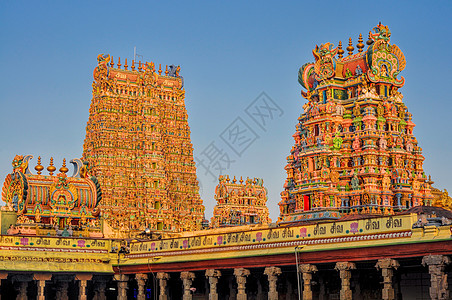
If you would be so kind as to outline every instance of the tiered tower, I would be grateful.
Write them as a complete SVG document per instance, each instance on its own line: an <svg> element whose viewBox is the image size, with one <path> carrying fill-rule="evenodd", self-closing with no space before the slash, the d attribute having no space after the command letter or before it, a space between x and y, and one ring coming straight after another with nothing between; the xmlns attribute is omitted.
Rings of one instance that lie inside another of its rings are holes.
<svg viewBox="0 0 452 300"><path fill-rule="evenodd" d="M285 222L309 219L338 218L343 214L356 213L379 214L389 214L418 205L431 205L432 196L427 178L423 170L423 157L417 140L413 134L414 123L398 89L404 85L404 78L398 75L405 67L405 58L401 50L395 45L390 44L391 33L387 26L379 25L370 32L365 51L361 33L357 45L358 53L353 54L354 48L350 37L347 49L348 55L344 57L341 41L335 49L329 42L313 49L315 63L307 63L300 68L298 76L299 83L306 89L301 95L309 101L303 106L304 112L300 115L294 136L295 143L287 160L287 176L280 204L280 221Z"/></svg>
<svg viewBox="0 0 452 300"><path fill-rule="evenodd" d="M161 67L156 71L153 63L132 63L129 70L126 58L123 70L119 59L115 69L113 59L108 55L98 55L98 65L94 71L93 95L84 145L83 158L93 166L93 170L102 186L103 198L101 205L104 217L112 227L124 233L141 231L147 228L160 231L175 231L194 230L200 228L203 219L204 207L200 198L186 109L185 104L185 92L179 66L167 66L163 75Z"/></svg>
<svg viewBox="0 0 452 300"><path fill-rule="evenodd" d="M263 223L264 224L271 222L268 209L266 205L267 201L267 190L263 185L263 181L260 177L252 179L248 178L244 181L241 177L238 182L234 175L232 182L228 176L220 175L219 182L215 190L215 197L217 204L214 208L213 216L211 219L211 224L213 228L221 227Z"/></svg>

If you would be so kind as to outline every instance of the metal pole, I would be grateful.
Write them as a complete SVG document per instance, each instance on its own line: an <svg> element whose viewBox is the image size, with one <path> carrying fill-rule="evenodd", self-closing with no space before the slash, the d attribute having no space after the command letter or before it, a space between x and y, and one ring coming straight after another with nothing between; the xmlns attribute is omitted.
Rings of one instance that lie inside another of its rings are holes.
<svg viewBox="0 0 452 300"><path fill-rule="evenodd" d="M298 255L298 246L296 246L295 249L296 268L297 280L297 288L298 300L301 300L301 294L300 277L299 272Z"/></svg>

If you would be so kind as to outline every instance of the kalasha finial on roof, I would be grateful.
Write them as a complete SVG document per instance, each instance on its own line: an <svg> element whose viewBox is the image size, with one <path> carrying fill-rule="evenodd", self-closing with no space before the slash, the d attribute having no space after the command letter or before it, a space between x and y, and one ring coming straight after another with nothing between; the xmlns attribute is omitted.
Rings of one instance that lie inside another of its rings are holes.
<svg viewBox="0 0 452 300"><path fill-rule="evenodd" d="M114 65L114 61L113 56L111 56L110 67L112 67L113 69Z"/></svg>
<svg viewBox="0 0 452 300"><path fill-rule="evenodd" d="M358 52L360 53L362 52L365 45L363 44L363 40L361 32L359 35L357 47L358 48Z"/></svg>
<svg viewBox="0 0 452 300"><path fill-rule="evenodd" d="M352 55L354 50L354 48L352 44L352 39L350 36L349 41L349 46L345 49L347 49L349 55Z"/></svg>
<svg viewBox="0 0 452 300"><path fill-rule="evenodd" d="M372 37L371 39L372 34L370 30L369 32L368 39L366 42L366 44L370 46L373 42Z"/></svg>
<svg viewBox="0 0 452 300"><path fill-rule="evenodd" d="M51 176L53 175L53 172L55 172L56 168L57 167L53 166L53 157L51 157L50 160L50 164L47 168L48 171Z"/></svg>
<svg viewBox="0 0 452 300"><path fill-rule="evenodd" d="M124 69L127 70L128 66L127 61L127 57L125 60Z"/></svg>
<svg viewBox="0 0 452 300"><path fill-rule="evenodd" d="M337 54L338 52L338 57L341 58L342 58L345 51L342 49L342 43L340 40L338 46L338 50Z"/></svg>
<svg viewBox="0 0 452 300"><path fill-rule="evenodd" d="M120 60L120 57L118 57L118 61L117 66L119 70L121 66Z"/></svg>
<svg viewBox="0 0 452 300"><path fill-rule="evenodd" d="M66 159L63 159L63 164L61 168L58 170L62 173L66 173L68 172L68 168L66 166Z"/></svg>
<svg viewBox="0 0 452 300"><path fill-rule="evenodd" d="M35 166L35 170L36 170L38 175L41 175L41 173L44 168L41 164L41 158L39 155L38 158L37 166Z"/></svg>

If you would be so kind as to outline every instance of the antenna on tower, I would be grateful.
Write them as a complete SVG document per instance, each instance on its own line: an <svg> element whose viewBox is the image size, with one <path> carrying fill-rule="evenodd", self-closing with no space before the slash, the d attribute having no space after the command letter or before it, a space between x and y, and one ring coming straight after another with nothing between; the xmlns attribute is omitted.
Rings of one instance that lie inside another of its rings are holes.
<svg viewBox="0 0 452 300"><path fill-rule="evenodd" d="M139 59L140 57L142 61L143 60L143 56L138 54L137 54L136 50L136 46L134 46L134 61L137 61L137 56Z"/></svg>

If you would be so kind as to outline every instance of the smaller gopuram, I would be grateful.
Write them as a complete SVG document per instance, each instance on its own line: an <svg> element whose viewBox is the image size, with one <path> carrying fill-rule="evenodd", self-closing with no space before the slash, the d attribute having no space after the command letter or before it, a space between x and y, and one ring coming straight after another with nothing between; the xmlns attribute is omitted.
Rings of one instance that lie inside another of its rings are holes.
<svg viewBox="0 0 452 300"><path fill-rule="evenodd" d="M211 226L215 228L222 227L256 224L265 224L271 222L267 205L267 190L263 185L263 179L259 178L252 179L248 178L244 181L241 176L239 182L234 175L232 182L228 176L219 175L219 183L216 187L214 197L218 204L214 208L213 216L211 219Z"/></svg>
<svg viewBox="0 0 452 300"><path fill-rule="evenodd" d="M415 206L430 205L437 202L431 190L432 188L423 169L423 160L422 149L413 133L415 125L399 90L404 85L405 79L399 76L406 66L404 54L395 44L390 44L391 32L387 26L380 24L369 32L366 50L361 33L357 44L358 52L354 54L354 47L350 37L347 49L348 55L344 55L341 41L336 48L329 42L313 48L315 63L306 63L299 69L298 80L304 89L301 93L308 102L303 105L304 112L300 115L294 136L295 143L287 159L287 177L281 197L280 208L280 222L290 222L317 219L337 219L346 214L392 214Z"/></svg>
<svg viewBox="0 0 452 300"><path fill-rule="evenodd" d="M103 237L100 220L100 210L98 206L102 197L101 189L96 177L90 175L89 164L79 159L70 160L74 167L74 171L71 177L67 176L68 169L64 160L58 174L54 175L56 168L53 164L53 157L50 161L50 165L46 168L50 175L41 174L44 168L41 164L40 156L36 168L37 174L32 174L29 168L29 162L34 156L16 155L12 163L13 172L7 175L2 188L2 200L6 203L1 212L2 234L53 235L66 236ZM5 226L9 227L6 232Z"/></svg>

